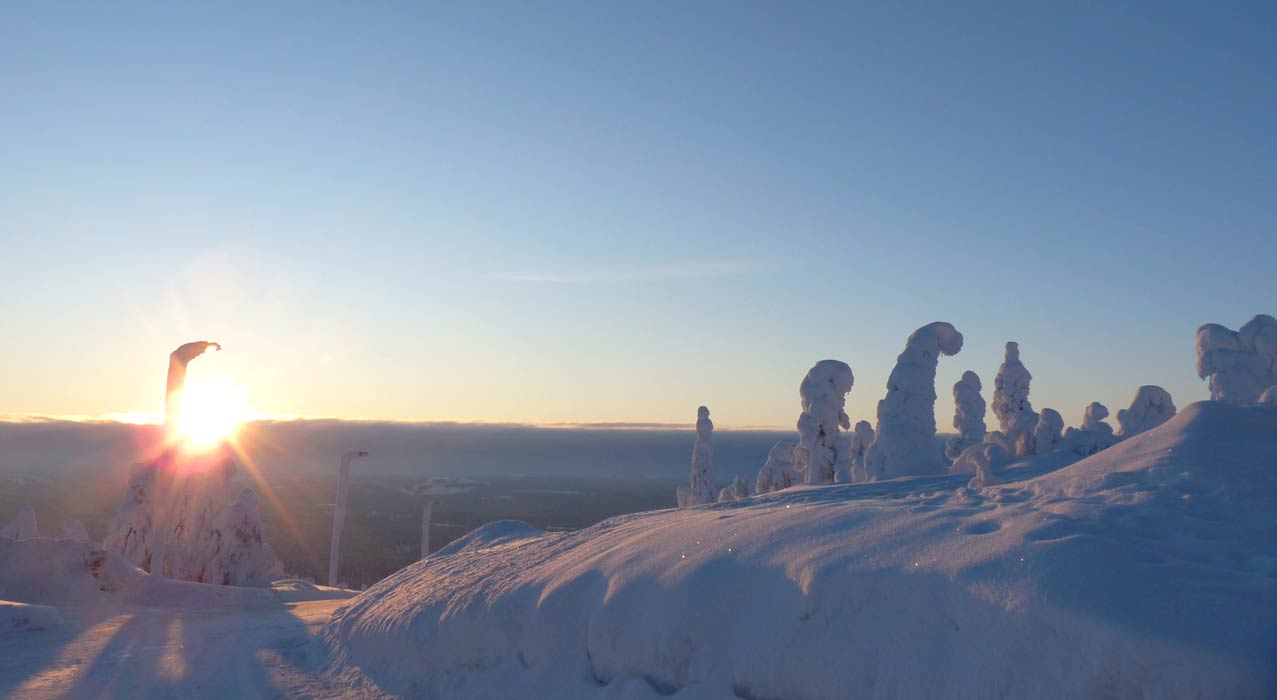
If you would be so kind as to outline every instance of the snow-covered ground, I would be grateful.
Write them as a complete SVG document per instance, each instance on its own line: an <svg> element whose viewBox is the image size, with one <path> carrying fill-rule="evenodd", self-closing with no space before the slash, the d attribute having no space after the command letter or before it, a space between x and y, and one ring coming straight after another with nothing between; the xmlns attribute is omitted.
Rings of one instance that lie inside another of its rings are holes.
<svg viewBox="0 0 1277 700"><path fill-rule="evenodd" d="M467 698L811 700L832 698L1272 698L1277 694L1277 408L1199 402L1167 422L1084 460L1067 451L1021 460L1002 474L1007 483L979 490L966 488L969 475L928 476L852 485L801 486L736 502L618 517L580 531L545 533L511 520L486 525L358 596L294 580L254 589L162 580L148 576L88 543L63 540L0 541L0 598L39 606L40 624L12 625L0 634L0 696L19 698ZM36 619L17 604L12 619Z"/></svg>
<svg viewBox="0 0 1277 700"><path fill-rule="evenodd" d="M322 645L316 643L316 633L337 606L355 593L291 580L276 582L270 589L220 586L155 578L132 567L127 561L86 542L40 538L22 542L0 541L0 600L0 621L0 697L29 699L76 698L200 698L349 697L349 688L331 685L319 672L326 664Z"/></svg>
<svg viewBox="0 0 1277 700"><path fill-rule="evenodd" d="M921 477L867 484L795 488L739 502L618 517L573 533L542 533L520 523L494 522L385 580L337 611L322 632L333 650L332 679L417 698L743 698L747 700L818 698L1266 698L1277 692L1277 409L1199 402L1158 427L1068 467L1066 453L1037 457L1010 468L1005 485L969 490L966 476Z"/></svg>

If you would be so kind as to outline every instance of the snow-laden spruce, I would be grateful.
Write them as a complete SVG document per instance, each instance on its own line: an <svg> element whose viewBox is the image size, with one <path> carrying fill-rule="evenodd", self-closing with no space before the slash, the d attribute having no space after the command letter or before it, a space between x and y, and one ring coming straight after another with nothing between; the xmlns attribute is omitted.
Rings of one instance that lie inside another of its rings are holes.
<svg viewBox="0 0 1277 700"><path fill-rule="evenodd" d="M125 498L119 510L109 526L102 546L107 552L120 555L137 566L148 570L150 566L158 469L155 465L138 463L131 466Z"/></svg>
<svg viewBox="0 0 1277 700"><path fill-rule="evenodd" d="M353 461L369 456L367 451L358 450L345 453L341 458L339 467L332 533L330 544L330 555L327 581L329 586L336 586L338 581L340 550L340 545L343 532L349 493L350 469Z"/></svg>
<svg viewBox="0 0 1277 700"><path fill-rule="evenodd" d="M878 403L876 437L866 456L866 471L870 481L909 475L937 473L946 467L943 456L938 452L935 438L937 429L934 409L936 400L935 379L939 357L956 355L963 346L963 336L948 322L934 322L920 328L910 335L888 379L886 396Z"/></svg>
<svg viewBox="0 0 1277 700"><path fill-rule="evenodd" d="M1048 408L1043 408L1033 432L1033 453L1038 454L1048 454L1060 448L1062 442L1065 425L1063 418L1058 411Z"/></svg>
<svg viewBox="0 0 1277 700"><path fill-rule="evenodd" d="M757 476L755 486L755 493L762 494L785 489L800 482L800 477L795 466L794 452L797 444L797 440L785 439L777 442L770 450L764 465Z"/></svg>
<svg viewBox="0 0 1277 700"><path fill-rule="evenodd" d="M263 538L263 531L256 494L250 489L246 488L241 491L238 499L218 515L213 528L214 538L213 553L208 566L207 582L224 585L266 587L274 580L283 578L282 564Z"/></svg>
<svg viewBox="0 0 1277 700"><path fill-rule="evenodd" d="M1199 378L1208 379L1212 399L1235 404L1254 404L1269 387L1277 386L1277 318L1262 314L1254 317L1237 331L1233 331L1219 324L1211 323L1201 326L1196 333L1197 369Z"/></svg>
<svg viewBox="0 0 1277 700"><path fill-rule="evenodd" d="M677 493L679 507L701 505L715 502L716 493L713 487L713 464L712 437L713 425L708 407L699 406L696 427L696 438L694 444L690 478L688 487L679 487Z"/></svg>
<svg viewBox="0 0 1277 700"><path fill-rule="evenodd" d="M1110 425L1103 420L1109 416L1109 410L1102 404L1098 402L1092 402L1084 408L1082 424L1080 428L1070 428L1064 433L1063 444L1078 455L1088 456L1110 447L1117 443L1118 439Z"/></svg>
<svg viewBox="0 0 1277 700"><path fill-rule="evenodd" d="M851 463L851 482L858 483L867 481L866 463L868 451L875 439L875 430L868 421L861 420L856 423L852 430L849 449Z"/></svg>
<svg viewBox="0 0 1277 700"><path fill-rule="evenodd" d="M175 579L208 583L213 581L208 571L210 559L214 556L216 534L213 528L218 515L231 504L232 496L231 481L239 469L233 459L223 458L214 461L206 467L202 465L188 465L191 469L177 495L178 499L173 511L172 524L168 540L170 553L165 564L164 575Z"/></svg>
<svg viewBox="0 0 1277 700"><path fill-rule="evenodd" d="M718 495L718 502L731 502L746 499L753 495L751 484L742 475L737 475L733 480L730 485L721 489Z"/></svg>
<svg viewBox="0 0 1277 700"><path fill-rule="evenodd" d="M1139 388L1128 409L1119 409L1117 415L1120 436L1124 438L1143 432L1162 424L1174 416L1176 411L1171 395L1161 387L1153 385L1146 385Z"/></svg>
<svg viewBox="0 0 1277 700"><path fill-rule="evenodd" d="M35 510L30 507L24 507L14 519L0 531L0 539L12 540L21 542L40 537L37 525Z"/></svg>
<svg viewBox="0 0 1277 700"><path fill-rule="evenodd" d="M1032 375L1020 360L1018 342L1006 342L1004 361L997 372L991 407L999 422L1000 431L1012 446L1015 454L1022 455L1032 454L1032 433L1038 422L1038 415L1033 410L1029 398Z"/></svg>
<svg viewBox="0 0 1277 700"><path fill-rule="evenodd" d="M981 394L982 385L977 373L968 370L964 372L960 380L954 384L953 391L955 414L952 425L958 432L947 440L945 454L950 461L955 460L968 448L982 442L987 431L985 420L986 403Z"/></svg>
<svg viewBox="0 0 1277 700"><path fill-rule="evenodd" d="M850 367L844 362L827 359L819 362L810 369L800 385L800 398L802 410L797 425L799 440L795 450L795 468L803 472L806 483L832 483L839 469L848 469L850 462L850 439L840 434L840 429L850 429L850 421L845 411L845 400L855 381Z"/></svg>

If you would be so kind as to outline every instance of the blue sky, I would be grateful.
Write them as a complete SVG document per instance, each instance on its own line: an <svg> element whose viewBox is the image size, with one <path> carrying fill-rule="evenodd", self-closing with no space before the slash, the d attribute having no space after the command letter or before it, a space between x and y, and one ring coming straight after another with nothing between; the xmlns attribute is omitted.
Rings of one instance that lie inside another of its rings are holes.
<svg viewBox="0 0 1277 700"><path fill-rule="evenodd" d="M0 316L9 330L0 346L0 414L96 414L159 410L166 353L179 342L207 336L228 348L198 369L234 376L262 412L355 418L553 422L694 421L696 404L709 404L719 425L791 425L797 414L797 385L810 365L826 356L848 361L858 377L848 412L869 419L907 333L931 320L951 320L968 338L963 353L941 362L939 424L948 426L951 382L973 368L990 388L1005 340L1018 340L1034 381L1033 400L1076 422L1091 399L1122 407L1141 383L1163 384L1181 405L1207 396L1193 372L1193 329L1210 320L1235 328L1256 313L1277 313L1277 6L1270 4L1000 3L923 4L563 3L134 5L9 3L0 12Z"/></svg>

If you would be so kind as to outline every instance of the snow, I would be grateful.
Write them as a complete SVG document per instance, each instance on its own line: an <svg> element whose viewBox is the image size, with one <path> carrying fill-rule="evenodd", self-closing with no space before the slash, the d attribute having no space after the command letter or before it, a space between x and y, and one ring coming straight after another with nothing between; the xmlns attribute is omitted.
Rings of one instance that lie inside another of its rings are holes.
<svg viewBox="0 0 1277 700"><path fill-rule="evenodd" d="M948 322L932 322L911 334L888 379L886 397L878 403L876 437L866 456L866 471L869 479L876 480L908 475L937 473L947 466L935 443L936 425L934 406L936 401L935 378L940 355L956 355L963 346L963 336Z"/></svg>
<svg viewBox="0 0 1277 700"><path fill-rule="evenodd" d="M797 423L799 438L795 451L795 465L797 470L804 473L806 483L832 483L839 470L850 470L850 441L840 434L840 429L850 429L850 421L844 409L846 396L855 382L851 369L845 362L829 359L820 361L810 369L800 385L799 392L802 411Z"/></svg>
<svg viewBox="0 0 1277 700"><path fill-rule="evenodd" d="M64 521L62 533L57 538L86 542L90 542L90 539L84 526L81 521L73 519Z"/></svg>
<svg viewBox="0 0 1277 700"><path fill-rule="evenodd" d="M1257 403L1260 405L1271 406L1277 406L1277 386L1273 386L1266 390L1259 398Z"/></svg>
<svg viewBox="0 0 1277 700"><path fill-rule="evenodd" d="M729 502L742 500L748 498L753 495L751 484L742 476L737 475L728 487L721 489L718 495L717 502Z"/></svg>
<svg viewBox="0 0 1277 700"><path fill-rule="evenodd" d="M1212 323L1201 326L1196 334L1197 370L1200 378L1208 379L1212 399L1237 404L1254 404L1269 387L1277 386L1277 318L1261 314L1255 316L1235 332L1221 325Z"/></svg>
<svg viewBox="0 0 1277 700"><path fill-rule="evenodd" d="M1120 426L1119 433L1122 437L1128 437L1150 429L1165 422L1175 415L1176 409L1170 394L1159 386L1147 385L1139 387L1129 409L1118 409L1117 420Z"/></svg>
<svg viewBox="0 0 1277 700"><path fill-rule="evenodd" d="M1032 375L1020 360L1018 342L1007 342L1005 348L1005 358L995 377L995 387L991 408L998 419L1000 431L1018 455L1032 454L1031 437L1039 418L1033 410L1029 398Z"/></svg>
<svg viewBox="0 0 1277 700"><path fill-rule="evenodd" d="M211 546L212 555L202 581L233 586L268 586L271 581L282 577L282 564L269 546L263 539L262 526L256 494L250 489L244 488L237 500L219 514L213 525L214 540Z"/></svg>
<svg viewBox="0 0 1277 700"><path fill-rule="evenodd" d="M701 505L714 502L715 494L713 487L713 461L712 438L713 425L708 408L704 406L699 406L696 427L696 437L694 445L689 486L685 489L679 489L679 504L687 506Z"/></svg>
<svg viewBox="0 0 1277 700"><path fill-rule="evenodd" d="M782 490L799 483L800 479L795 467L794 458L794 451L797 444L795 440L787 439L776 442L770 450L765 463L756 478L755 493L761 494Z"/></svg>
<svg viewBox="0 0 1277 700"><path fill-rule="evenodd" d="M1033 453L1038 454L1046 454L1054 451L1060 447L1062 440L1062 434L1065 426L1063 418L1058 411L1048 408L1044 408L1039 416L1038 422L1033 431Z"/></svg>
<svg viewBox="0 0 1277 700"><path fill-rule="evenodd" d="M982 385L978 375L972 371L966 371L958 382L954 384L953 391L955 414L952 425L957 430L957 434L949 438L946 444L945 456L951 461L955 460L968 448L982 442L987 430L985 421L986 403L981 395Z"/></svg>
<svg viewBox="0 0 1277 700"><path fill-rule="evenodd" d="M876 435L872 425L867 421L862 420L857 422L852 430L849 452L852 463L852 471L850 481L856 483L867 481L866 462L868 451L875 439Z"/></svg>
<svg viewBox="0 0 1277 700"><path fill-rule="evenodd" d="M322 633L332 646L334 677L413 697L718 698L1271 697L1277 687L1277 507L1277 409L1198 402L1163 424L1080 462L1068 451L1032 457L1001 469L1005 484L969 489L965 475L919 477L854 485L800 486L738 502L623 516L577 532L542 533L521 523L493 523L389 577L336 611Z"/></svg>
<svg viewBox="0 0 1277 700"><path fill-rule="evenodd" d="M150 564L154 512L158 471L154 465L138 463L131 467L128 480L128 488L125 499L119 511L109 526L103 546L108 552L119 554L139 567L148 568Z"/></svg>
<svg viewBox="0 0 1277 700"><path fill-rule="evenodd" d="M0 529L0 539L20 541L30 540L39 536L35 512L31 507L24 507L16 518L2 529Z"/></svg>
<svg viewBox="0 0 1277 700"><path fill-rule="evenodd" d="M54 629L62 625L62 618L57 609L51 606L31 604L0 600L0 636L17 632L27 632L49 630Z"/></svg>
<svg viewBox="0 0 1277 700"><path fill-rule="evenodd" d="M1110 447L1118 442L1118 438L1109 424L1103 421L1109 416L1108 408L1097 402L1092 402L1084 408L1083 419L1080 428L1070 428L1066 430L1062 441L1065 448L1083 456L1091 455Z"/></svg>

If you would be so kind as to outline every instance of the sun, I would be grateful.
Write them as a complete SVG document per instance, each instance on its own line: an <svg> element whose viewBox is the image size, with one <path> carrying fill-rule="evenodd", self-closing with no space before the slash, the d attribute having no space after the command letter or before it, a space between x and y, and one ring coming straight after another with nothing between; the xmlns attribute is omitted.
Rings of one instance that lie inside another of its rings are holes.
<svg viewBox="0 0 1277 700"><path fill-rule="evenodd" d="M180 438L187 449L200 450L211 449L234 437L240 425L252 416L246 399L246 392L229 381L221 378L202 378L186 382L176 424Z"/></svg>

